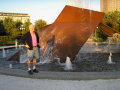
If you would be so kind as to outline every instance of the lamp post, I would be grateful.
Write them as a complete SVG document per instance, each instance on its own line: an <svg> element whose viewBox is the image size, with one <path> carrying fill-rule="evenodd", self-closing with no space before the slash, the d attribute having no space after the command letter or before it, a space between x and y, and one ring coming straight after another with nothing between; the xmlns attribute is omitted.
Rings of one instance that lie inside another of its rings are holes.
<svg viewBox="0 0 120 90"><path fill-rule="evenodd" d="M20 28L21 32L22 32L22 37L23 35L23 30L25 30L25 28L23 24L22 24Z"/></svg>
<svg viewBox="0 0 120 90"><path fill-rule="evenodd" d="M25 30L25 28L23 24L20 26L21 36L22 38L23 35L23 30Z"/></svg>
<svg viewBox="0 0 120 90"><path fill-rule="evenodd" d="M95 31L95 38L97 38L97 30L100 28L97 27Z"/></svg>

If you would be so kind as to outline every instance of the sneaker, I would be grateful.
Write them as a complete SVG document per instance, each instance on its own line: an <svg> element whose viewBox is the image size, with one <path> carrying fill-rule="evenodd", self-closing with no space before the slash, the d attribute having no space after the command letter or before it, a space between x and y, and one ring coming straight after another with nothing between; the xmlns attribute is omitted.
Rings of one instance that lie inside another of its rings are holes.
<svg viewBox="0 0 120 90"><path fill-rule="evenodd" d="M33 70L34 73L38 73L38 70L36 69Z"/></svg>
<svg viewBox="0 0 120 90"><path fill-rule="evenodd" d="M30 70L27 72L31 75L33 75L33 71L31 70Z"/></svg>

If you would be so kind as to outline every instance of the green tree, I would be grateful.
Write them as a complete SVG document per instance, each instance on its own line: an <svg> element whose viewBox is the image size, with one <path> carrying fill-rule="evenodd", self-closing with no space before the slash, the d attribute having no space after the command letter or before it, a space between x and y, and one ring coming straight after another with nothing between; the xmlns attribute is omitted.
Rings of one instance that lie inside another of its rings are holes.
<svg viewBox="0 0 120 90"><path fill-rule="evenodd" d="M20 29L22 24L23 24L22 21L18 20L19 21L15 21L15 25L19 35L18 36L19 39L19 36L21 33Z"/></svg>
<svg viewBox="0 0 120 90"><path fill-rule="evenodd" d="M116 30L116 31L120 31L120 11L113 11L111 12L107 12L106 11L105 16L103 20L103 23L112 28Z"/></svg>
<svg viewBox="0 0 120 90"><path fill-rule="evenodd" d="M41 19L37 20L35 23L35 27L36 31L39 31L41 26L42 27L43 27L47 25L47 22Z"/></svg>
<svg viewBox="0 0 120 90"><path fill-rule="evenodd" d="M98 41L98 42L105 41L107 38L107 36L103 33L101 28L99 27L97 28L96 29L93 35L93 40Z"/></svg>
<svg viewBox="0 0 120 90"><path fill-rule="evenodd" d="M20 29L20 26L23 24L22 21L18 20L19 21L15 21L16 28Z"/></svg>
<svg viewBox="0 0 120 90"><path fill-rule="evenodd" d="M2 36L6 34L4 29L3 20L0 20L0 35L2 35Z"/></svg>
<svg viewBox="0 0 120 90"><path fill-rule="evenodd" d="M23 25L25 29L24 31L23 29L23 34L24 34L29 31L29 26L31 23L29 19L23 24Z"/></svg>
<svg viewBox="0 0 120 90"><path fill-rule="evenodd" d="M9 18L5 18L4 21L4 27L5 31L7 34L9 36L13 38L16 38L18 36L19 32L20 31L16 28L16 24L14 20L13 22L13 18L7 17Z"/></svg>
<svg viewBox="0 0 120 90"><path fill-rule="evenodd" d="M15 23L12 18L8 17L9 18L5 18L4 21L4 26L5 30L8 35L11 35L12 30L15 28Z"/></svg>

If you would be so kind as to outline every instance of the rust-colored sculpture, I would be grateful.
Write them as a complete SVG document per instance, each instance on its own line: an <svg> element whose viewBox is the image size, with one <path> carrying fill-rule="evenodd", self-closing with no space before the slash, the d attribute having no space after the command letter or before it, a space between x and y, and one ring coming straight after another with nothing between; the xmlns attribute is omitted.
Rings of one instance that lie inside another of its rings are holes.
<svg viewBox="0 0 120 90"><path fill-rule="evenodd" d="M115 33L119 33L119 32L112 28L108 26L103 24L104 23L100 23L99 27L100 25L100 28L102 28L103 33L108 36L111 36Z"/></svg>
<svg viewBox="0 0 120 90"><path fill-rule="evenodd" d="M47 45L47 41L54 35L55 37L54 46L55 44L53 51L53 55L58 57L62 60L60 61L65 61L65 60L67 56L71 58L71 60L74 60L75 57L78 52L83 45L94 31L95 29L101 21L104 15L104 13L99 12L86 9L79 8L70 6L65 6L65 7L53 24L50 25L43 28L42 29L39 33L39 37L41 38L40 42L41 47L45 49Z"/></svg>

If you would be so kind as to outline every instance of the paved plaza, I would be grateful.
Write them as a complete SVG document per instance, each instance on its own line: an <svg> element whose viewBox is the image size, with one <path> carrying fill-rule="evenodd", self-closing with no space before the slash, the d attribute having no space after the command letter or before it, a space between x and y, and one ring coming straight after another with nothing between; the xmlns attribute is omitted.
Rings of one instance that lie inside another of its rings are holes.
<svg viewBox="0 0 120 90"><path fill-rule="evenodd" d="M0 90L120 90L120 79L106 80L55 80L41 79L37 79L25 78L12 76L0 75Z"/></svg>

